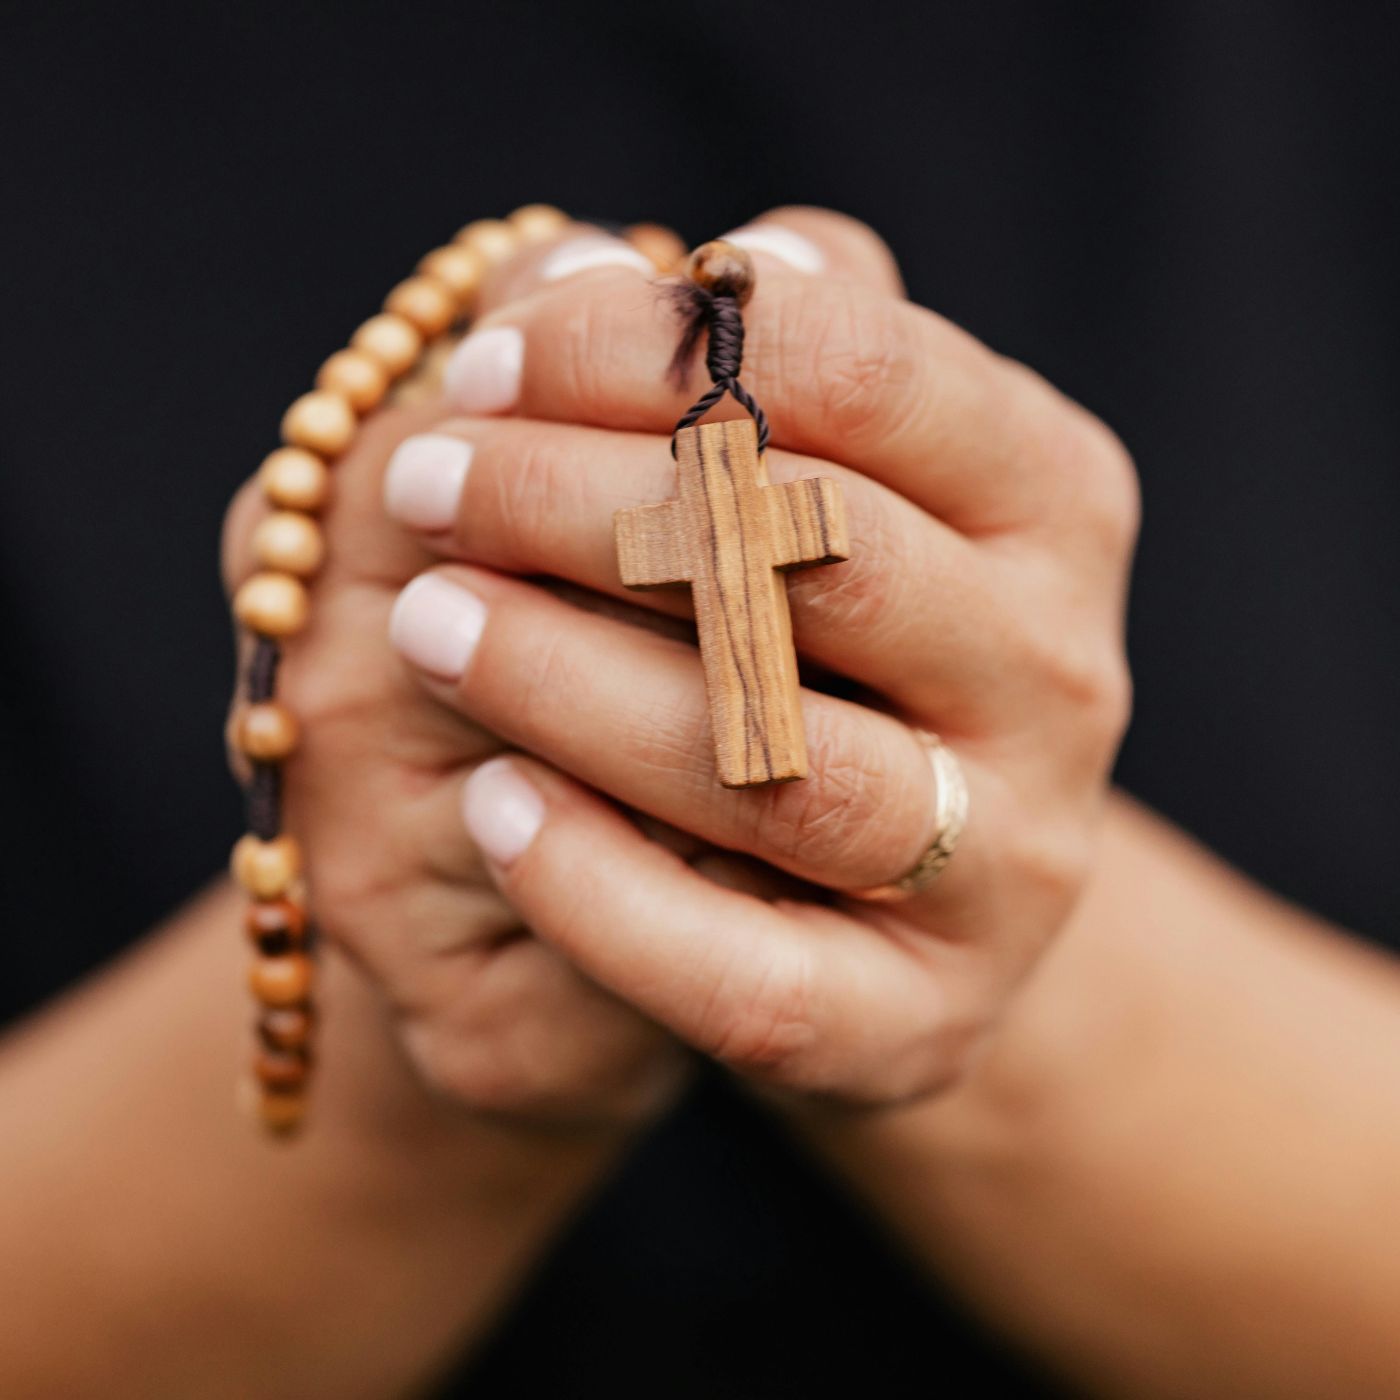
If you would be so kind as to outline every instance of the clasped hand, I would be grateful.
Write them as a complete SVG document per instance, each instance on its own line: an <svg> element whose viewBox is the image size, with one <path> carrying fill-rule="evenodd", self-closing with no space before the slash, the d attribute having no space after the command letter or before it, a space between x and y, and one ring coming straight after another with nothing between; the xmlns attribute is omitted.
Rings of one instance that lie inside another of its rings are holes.
<svg viewBox="0 0 1400 1400"><path fill-rule="evenodd" d="M287 774L288 820L305 845L312 898L322 929L380 983L416 1065L435 1087L478 1109L581 1121L631 1119L666 1100L690 1048L779 1093L876 1106L934 1093L955 1081L1070 910L1092 866L1099 813L1130 703L1121 624L1138 504L1132 465L1111 432L1036 376L904 298L890 253L863 225L819 210L782 209L748 227L759 287L748 309L744 378L773 423L770 478L835 477L845 491L851 560L790 578L789 593L812 775L798 784L733 791L716 783L702 677L684 592L627 593L619 583L612 532L613 511L675 494L668 435L688 395L664 377L678 328L652 273L623 245L581 228L496 270L482 317L447 367L443 401L379 414L339 466L313 627L289 649L282 686L307 735ZM846 893L899 879L933 837L937 793L919 730L936 731L959 757L970 792L971 821L955 858L938 882L900 903L874 903ZM248 538L262 506L246 491L229 512L225 561L231 585L251 571Z"/></svg>

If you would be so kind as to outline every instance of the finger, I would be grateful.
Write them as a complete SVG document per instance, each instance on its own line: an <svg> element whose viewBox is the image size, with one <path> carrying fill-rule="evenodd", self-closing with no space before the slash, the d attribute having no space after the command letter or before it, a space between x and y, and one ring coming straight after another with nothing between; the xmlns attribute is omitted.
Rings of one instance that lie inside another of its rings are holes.
<svg viewBox="0 0 1400 1400"><path fill-rule="evenodd" d="M647 278L657 277L658 269L650 259L622 238L599 226L580 222L567 222L551 237L526 246L494 268L483 287L478 309L480 315L486 315L545 286L585 275L600 269L626 269Z"/></svg>
<svg viewBox="0 0 1400 1400"><path fill-rule="evenodd" d="M722 235L723 239L749 250L761 277L768 270L791 271L859 284L886 295L903 296L904 288L893 254L881 238L866 224L839 212L807 206L787 206L770 210L740 228Z"/></svg>
<svg viewBox="0 0 1400 1400"><path fill-rule="evenodd" d="M701 667L695 647L571 607L530 585L477 569L449 566L416 579L399 597L390 627L395 646L443 704L631 806L724 848L744 852L808 881L839 889L882 885L907 871L933 838L936 795L923 745L908 727L883 713L810 690L801 697L812 771L805 781L737 791L720 786L716 778Z"/></svg>
<svg viewBox="0 0 1400 1400"><path fill-rule="evenodd" d="M956 1069L980 1001L976 957L963 947L928 947L917 960L897 938L885 939L839 911L784 901L774 904L707 881L663 847L648 841L616 811L580 785L525 758L496 759L476 772L466 787L467 823L491 862L502 889L534 930L586 973L702 1051L737 1069L792 1087L883 1100L927 1090Z"/></svg>
<svg viewBox="0 0 1400 1400"><path fill-rule="evenodd" d="M775 483L823 475L842 483L852 545L851 559L833 567L790 573L787 582L796 644L810 662L874 688L904 707L956 730L1023 703L1036 691L1035 635L1012 640L1025 628L1008 615L989 560L957 533L887 488L845 468L772 450L765 457ZM439 424L433 433L407 439L393 457L384 481L386 509L443 556L522 575L549 574L677 616L691 612L685 590L627 591L619 579L612 519L614 510L666 498L675 491L675 471L663 438L512 420L480 419ZM1024 658L1026 665L1007 667L1008 653Z"/></svg>
<svg viewBox="0 0 1400 1400"><path fill-rule="evenodd" d="M858 284L775 270L760 279L748 312L743 381L767 411L775 444L845 464L872 476L966 532L985 533L1037 526L1063 532L1081 518L1084 499L1124 489L1114 474L1125 460L1104 428L1026 369L1003 360L939 316ZM505 413L629 430L669 432L698 389L679 390L666 373L680 331L666 291L640 272L617 266L547 287L497 312L458 346L444 374L448 403L468 413Z"/></svg>
<svg viewBox="0 0 1400 1400"><path fill-rule="evenodd" d="M320 801L323 814L307 852L308 876L323 914L323 932L375 978L401 1023L405 1042L420 1072L436 1089L475 1109L575 1121L612 1121L650 1106L676 1068L660 1031L526 932L520 916L493 885L463 823L463 790L469 770L457 768L444 773L389 771L378 791L360 784L351 804L331 777L320 794L308 792L305 779L294 788L298 802Z"/></svg>

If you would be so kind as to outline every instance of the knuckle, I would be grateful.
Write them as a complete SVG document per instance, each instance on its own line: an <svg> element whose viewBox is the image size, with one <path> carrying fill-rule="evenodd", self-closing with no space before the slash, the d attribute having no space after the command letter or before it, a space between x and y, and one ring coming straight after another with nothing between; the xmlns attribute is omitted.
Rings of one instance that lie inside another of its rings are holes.
<svg viewBox="0 0 1400 1400"><path fill-rule="evenodd" d="M1137 538L1141 520L1141 493L1139 480L1132 457L1116 433L1095 416L1085 414L1085 455L1089 463L1093 488L1086 496L1086 506L1091 522L1110 547L1121 553L1130 551Z"/></svg>
<svg viewBox="0 0 1400 1400"><path fill-rule="evenodd" d="M492 477L495 488L497 529L508 535L511 551L525 564L557 557L558 550L566 543L563 532L573 517L566 505L578 492L579 474L567 470L553 439L536 429L511 434L508 450L509 460ZM459 533L469 536L478 522L475 512L458 520Z"/></svg>
<svg viewBox="0 0 1400 1400"><path fill-rule="evenodd" d="M1010 842L1007 856L1008 868L1015 871L1020 891L1032 904L1049 911L1066 911L1076 901L1092 869L1092 851L1088 833L1075 823L1057 821L1030 826Z"/></svg>
<svg viewBox="0 0 1400 1400"><path fill-rule="evenodd" d="M589 668L579 666L577 653L565 631L556 627L541 633L525 653L514 704L514 726L526 744L557 738L561 715L571 698L588 694Z"/></svg>
<svg viewBox="0 0 1400 1400"><path fill-rule="evenodd" d="M773 853L783 864L829 879L839 871L843 883L860 884L872 865L883 868L882 851L888 851L890 824L906 806L898 798L889 771L878 761L879 746L849 732L854 717L844 709L829 712L813 707L808 719L812 776L804 783L786 784L773 790L767 804L756 804L758 854Z"/></svg>
<svg viewBox="0 0 1400 1400"><path fill-rule="evenodd" d="M521 1073L519 1067L498 1053L488 1053L477 1037L452 1024L425 1019L406 1022L400 1037L413 1067L431 1093L479 1112L514 1116L529 1109L539 1098L537 1088Z"/></svg>
<svg viewBox="0 0 1400 1400"><path fill-rule="evenodd" d="M548 328L549 354L558 357L559 371L558 389L563 400L586 421L597 421L600 414L608 419L620 385L628 382L624 371L626 347L612 303L602 296L597 286L585 283L559 290L562 300L555 323Z"/></svg>
<svg viewBox="0 0 1400 1400"><path fill-rule="evenodd" d="M1134 463L1123 442L1103 421L1047 384L1044 389L1052 396L1059 428L1043 436L1050 458L1049 467L1073 489L1074 510L1079 520L1111 557L1127 556L1137 537L1141 513L1140 487Z"/></svg>
<svg viewBox="0 0 1400 1400"><path fill-rule="evenodd" d="M792 960L769 964L745 992L733 992L723 979L711 999L710 1007L701 1019L698 1047L718 1062L742 1074L779 1082L789 1081L800 1069L801 1061L817 1039L812 1016L812 978L809 958L802 955Z"/></svg>
<svg viewBox="0 0 1400 1400"><path fill-rule="evenodd" d="M783 381L792 385L813 385L816 410L824 432L854 448L875 437L896 431L916 410L921 401L920 354L906 310L900 303L872 297L858 288L837 284L821 300L804 300L789 313L798 324L786 326L782 344L798 359L784 368Z"/></svg>

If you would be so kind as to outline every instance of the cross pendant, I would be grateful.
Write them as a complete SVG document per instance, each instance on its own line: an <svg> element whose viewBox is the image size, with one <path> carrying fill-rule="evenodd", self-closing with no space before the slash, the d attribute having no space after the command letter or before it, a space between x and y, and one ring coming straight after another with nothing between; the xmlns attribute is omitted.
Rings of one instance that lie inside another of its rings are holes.
<svg viewBox="0 0 1400 1400"><path fill-rule="evenodd" d="M752 420L707 423L681 430L676 437L678 496L666 502L618 510L613 521L622 584L636 590L689 584L693 596L720 783L733 788L797 780L808 774L798 675L783 571L845 560L849 552L843 501L836 482L814 477L774 486L768 482Z"/></svg>

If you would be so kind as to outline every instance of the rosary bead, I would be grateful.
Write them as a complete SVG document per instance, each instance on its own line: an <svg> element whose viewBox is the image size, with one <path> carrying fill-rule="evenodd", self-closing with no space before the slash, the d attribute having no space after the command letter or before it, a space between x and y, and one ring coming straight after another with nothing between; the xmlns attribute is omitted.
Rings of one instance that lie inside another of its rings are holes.
<svg viewBox="0 0 1400 1400"><path fill-rule="evenodd" d="M509 215L508 222L524 243L529 244L547 241L561 233L568 223L567 216L555 207L540 202L519 207Z"/></svg>
<svg viewBox="0 0 1400 1400"><path fill-rule="evenodd" d="M454 241L477 252L489 266L502 261L514 253L519 241L517 232L506 221L497 219L480 219L467 224L456 236Z"/></svg>
<svg viewBox="0 0 1400 1400"><path fill-rule="evenodd" d="M299 1127L305 1115L306 1098L300 1093L263 1093L258 1104L258 1113L264 1127L273 1132L290 1133Z"/></svg>
<svg viewBox="0 0 1400 1400"><path fill-rule="evenodd" d="M315 1022L314 1014L306 1007L265 1008L260 1014L257 1023L258 1032L262 1042L270 1048L286 1051L304 1050L310 1041Z"/></svg>
<svg viewBox="0 0 1400 1400"><path fill-rule="evenodd" d="M263 1049L254 1058L254 1075L264 1088L275 1093L299 1090L305 1085L309 1071L309 1064L305 1055Z"/></svg>
<svg viewBox="0 0 1400 1400"><path fill-rule="evenodd" d="M455 318L456 306L454 297L448 286L431 276L419 275L405 280L392 289L384 303L386 312L401 316L415 327L425 339L435 338L447 329Z"/></svg>
<svg viewBox="0 0 1400 1400"><path fill-rule="evenodd" d="M418 264L419 271L440 281L450 289L461 307L469 305L479 289L485 270L485 262L481 255L469 247L458 245L449 245L431 251Z"/></svg>
<svg viewBox="0 0 1400 1400"><path fill-rule="evenodd" d="M382 313L370 318L359 327L351 338L352 347L362 351L380 364L390 378L397 378L409 370L422 352L423 344L422 337L412 323L397 314Z"/></svg>
<svg viewBox="0 0 1400 1400"><path fill-rule="evenodd" d="M264 461L260 470L259 479L264 494L270 503L280 508L307 511L319 510L328 499L330 474L323 460L302 448L283 447L273 451Z"/></svg>
<svg viewBox="0 0 1400 1400"><path fill-rule="evenodd" d="M251 631L266 637L283 637L295 634L305 626L309 613L309 598L302 582L289 574L280 572L259 572L250 577L236 592L233 601L233 611L238 620Z"/></svg>
<svg viewBox="0 0 1400 1400"><path fill-rule="evenodd" d="M282 421L282 434L287 444L305 448L329 458L338 457L352 442L357 425L354 412L349 403L340 394L319 390L302 395L287 409Z"/></svg>
<svg viewBox="0 0 1400 1400"><path fill-rule="evenodd" d="M263 1006L273 1008L293 1007L305 1002L310 992L313 975L313 966L310 959L301 953L289 953L275 956L258 958L250 967L249 982L252 993Z"/></svg>
<svg viewBox="0 0 1400 1400"><path fill-rule="evenodd" d="M252 760L263 762L279 762L294 752L299 741L299 723L290 709L276 701L262 701L245 705L238 714L234 730L234 740L237 750Z"/></svg>
<svg viewBox="0 0 1400 1400"><path fill-rule="evenodd" d="M231 865L234 877L243 888L259 900L272 900L285 895L300 875L302 866L300 846L294 838L284 834L267 841L248 833L238 841L233 849Z"/></svg>
<svg viewBox="0 0 1400 1400"><path fill-rule="evenodd" d="M255 529L252 539L253 553L261 567L303 577L310 576L318 570L325 556L325 545L322 531L314 519L300 512L278 511L264 518Z"/></svg>
<svg viewBox="0 0 1400 1400"><path fill-rule="evenodd" d="M295 945L301 944L305 938L307 919L303 905L282 895L274 899L256 900L250 904L245 921L245 928L254 944L265 951L264 942L276 940Z"/></svg>
<svg viewBox="0 0 1400 1400"><path fill-rule="evenodd" d="M316 379L317 388L342 395L357 413L364 414L376 408L382 400L388 388L388 377L383 367L373 358L362 350L344 349L333 353L321 366Z"/></svg>
<svg viewBox="0 0 1400 1400"><path fill-rule="evenodd" d="M665 274L677 271L686 257L687 249L683 240L672 230L656 223L639 223L628 227L623 235L627 242L651 261L658 272Z"/></svg>
<svg viewBox="0 0 1400 1400"><path fill-rule="evenodd" d="M753 293L755 277L753 263L747 251L722 240L714 240L698 246L690 255L685 267L685 275L699 286L715 295L733 296L740 306L746 305Z"/></svg>

